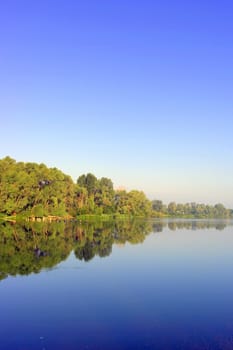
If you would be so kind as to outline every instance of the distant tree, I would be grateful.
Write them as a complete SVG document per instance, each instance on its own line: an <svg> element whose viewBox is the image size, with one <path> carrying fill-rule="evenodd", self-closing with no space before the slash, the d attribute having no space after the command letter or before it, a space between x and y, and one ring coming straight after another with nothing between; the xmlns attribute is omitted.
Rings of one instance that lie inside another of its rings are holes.
<svg viewBox="0 0 233 350"><path fill-rule="evenodd" d="M170 202L168 205L168 213L172 215L174 215L176 213L176 209L177 207L175 202Z"/></svg>
<svg viewBox="0 0 233 350"><path fill-rule="evenodd" d="M215 205L214 208L214 212L217 217L223 217L227 216L227 211L225 207L224 208L223 204L219 203Z"/></svg>
<svg viewBox="0 0 233 350"><path fill-rule="evenodd" d="M176 213L179 215L183 215L185 212L184 205L180 203L178 205L177 203L176 209Z"/></svg>
<svg viewBox="0 0 233 350"><path fill-rule="evenodd" d="M162 212L163 208L163 202L160 200L153 200L152 203L152 209L158 212Z"/></svg>

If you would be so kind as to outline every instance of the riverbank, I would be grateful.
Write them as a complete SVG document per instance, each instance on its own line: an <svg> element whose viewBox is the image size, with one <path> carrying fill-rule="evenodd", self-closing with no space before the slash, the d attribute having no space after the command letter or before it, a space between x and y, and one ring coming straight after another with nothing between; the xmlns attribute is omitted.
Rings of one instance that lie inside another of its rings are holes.
<svg viewBox="0 0 233 350"><path fill-rule="evenodd" d="M75 217L69 215L63 216L52 216L52 215L40 217L19 215L15 215L7 216L0 213L0 221L5 221L14 223L19 222L39 222L43 223L58 222L73 222L71 221L78 222L107 222L117 220L124 220L147 219L151 220L156 219L197 219L201 220L208 219L233 219L233 216L224 216L220 217L208 216L183 215L172 216L170 215L164 215L141 216L118 214L98 214L100 215L92 214L87 214L79 215Z"/></svg>

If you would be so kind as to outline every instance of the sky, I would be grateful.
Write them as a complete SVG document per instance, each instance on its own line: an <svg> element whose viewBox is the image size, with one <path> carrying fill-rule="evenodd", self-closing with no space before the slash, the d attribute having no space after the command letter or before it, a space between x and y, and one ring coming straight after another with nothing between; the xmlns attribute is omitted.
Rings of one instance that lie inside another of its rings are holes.
<svg viewBox="0 0 233 350"><path fill-rule="evenodd" d="M81 174L90 172L99 177L110 177L116 187L143 190L150 199L160 199L164 201L217 203L221 202L228 207L233 207L233 63L233 2L229 0L216 1L154 0L9 0L0 2L0 159L8 155L19 161L44 163L50 167L57 167L76 180Z"/></svg>

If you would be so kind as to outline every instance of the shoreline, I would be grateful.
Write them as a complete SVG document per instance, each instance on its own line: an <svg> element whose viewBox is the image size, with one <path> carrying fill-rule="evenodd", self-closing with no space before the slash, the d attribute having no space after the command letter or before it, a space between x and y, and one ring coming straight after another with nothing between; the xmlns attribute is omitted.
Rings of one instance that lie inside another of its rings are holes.
<svg viewBox="0 0 233 350"><path fill-rule="evenodd" d="M171 216L167 215L159 216L136 216L130 215L108 214L103 214L99 215L93 214L82 214L84 215L79 215L75 217L70 216L49 216L39 217L31 216L27 217L14 215L15 216L4 216L6 215L0 217L0 221L7 222L15 223L20 222L38 222L42 223L63 222L83 222L104 221L127 220L143 219L146 220L157 220L172 219L176 220L180 219L189 220L214 220L218 219L222 220L233 219L232 216L221 217L207 216Z"/></svg>

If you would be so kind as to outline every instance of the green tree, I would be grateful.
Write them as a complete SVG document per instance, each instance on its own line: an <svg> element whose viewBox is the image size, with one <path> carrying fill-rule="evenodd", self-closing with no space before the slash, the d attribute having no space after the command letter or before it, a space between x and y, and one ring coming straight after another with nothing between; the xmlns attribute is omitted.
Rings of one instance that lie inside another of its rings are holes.
<svg viewBox="0 0 233 350"><path fill-rule="evenodd" d="M176 209L177 207L175 202L170 202L168 205L168 213L171 215L175 215L176 213Z"/></svg>
<svg viewBox="0 0 233 350"><path fill-rule="evenodd" d="M153 200L152 203L152 209L158 212L162 212L163 208L163 202L160 200Z"/></svg>

